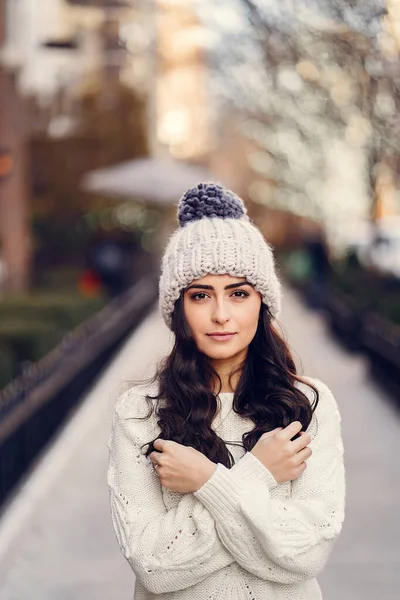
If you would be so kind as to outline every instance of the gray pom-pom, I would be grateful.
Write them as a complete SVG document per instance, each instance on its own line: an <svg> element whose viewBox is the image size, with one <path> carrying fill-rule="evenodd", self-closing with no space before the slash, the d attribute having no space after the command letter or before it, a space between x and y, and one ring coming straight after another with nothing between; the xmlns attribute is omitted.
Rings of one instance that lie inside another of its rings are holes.
<svg viewBox="0 0 400 600"><path fill-rule="evenodd" d="M239 219L244 216L247 212L243 202L238 196L231 191L218 184L212 183L200 183L195 187L189 189L180 200L178 210L178 217L181 228L189 222L199 220L203 218L234 218Z"/></svg>

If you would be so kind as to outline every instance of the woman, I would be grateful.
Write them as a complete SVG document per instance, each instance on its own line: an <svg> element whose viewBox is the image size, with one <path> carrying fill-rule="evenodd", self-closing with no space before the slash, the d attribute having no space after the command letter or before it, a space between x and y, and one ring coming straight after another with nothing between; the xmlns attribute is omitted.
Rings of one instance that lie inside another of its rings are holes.
<svg viewBox="0 0 400 600"><path fill-rule="evenodd" d="M281 289L271 248L249 218L241 198L217 184L201 183L182 196L178 212L180 226L168 242L162 262L159 295L162 316L175 335L174 347L150 382L132 387L117 400L109 442L110 455L108 474L112 520L119 545L136 575L135 600L163 599L200 600L222 599L237 600L320 600L321 592L315 577L323 570L344 521L345 479L340 413L332 393L322 381L298 375L289 348L276 329L281 302Z"/></svg>

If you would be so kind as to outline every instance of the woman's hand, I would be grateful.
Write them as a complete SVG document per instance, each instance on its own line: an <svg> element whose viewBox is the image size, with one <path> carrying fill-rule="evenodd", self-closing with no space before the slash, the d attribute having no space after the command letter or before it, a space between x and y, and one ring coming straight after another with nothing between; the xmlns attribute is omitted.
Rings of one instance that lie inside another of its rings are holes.
<svg viewBox="0 0 400 600"><path fill-rule="evenodd" d="M307 467L305 460L311 456L312 452L311 448L307 447L311 440L311 436L306 432L301 432L302 424L298 421L294 421L285 428L277 428L272 431L264 433L260 438L251 451L264 465L272 474L278 483L290 481L297 478ZM290 439L300 432L300 437L292 441Z"/></svg>
<svg viewBox="0 0 400 600"><path fill-rule="evenodd" d="M204 455L192 447L182 445L172 440L165 440L158 438L153 444L157 451L153 451L149 455L150 460L156 465L160 465L155 469L163 486L173 491L187 493L197 491L209 479L216 469L217 465L211 461Z"/></svg>

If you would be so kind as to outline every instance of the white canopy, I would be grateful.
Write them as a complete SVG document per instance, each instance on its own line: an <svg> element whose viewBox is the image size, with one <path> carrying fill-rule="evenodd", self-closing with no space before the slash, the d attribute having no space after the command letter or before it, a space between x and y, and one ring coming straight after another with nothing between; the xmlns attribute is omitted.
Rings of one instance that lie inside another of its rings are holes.
<svg viewBox="0 0 400 600"><path fill-rule="evenodd" d="M202 167L175 160L171 158L166 159L154 158L144 158L124 162L110 167L98 169L87 173L82 180L82 190L128 199L140 199L153 202L162 205L176 204L188 188L193 187L201 182L213 181L217 183L222 183L215 179L212 172Z"/></svg>

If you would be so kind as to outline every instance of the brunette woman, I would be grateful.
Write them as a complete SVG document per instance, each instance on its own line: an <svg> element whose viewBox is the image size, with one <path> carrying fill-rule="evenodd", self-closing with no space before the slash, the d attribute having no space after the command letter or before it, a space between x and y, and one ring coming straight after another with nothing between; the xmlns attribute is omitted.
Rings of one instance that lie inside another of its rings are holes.
<svg viewBox="0 0 400 600"><path fill-rule="evenodd" d="M136 576L134 600L320 600L322 596L316 578L324 568L345 520L345 475L340 412L330 389L320 380L298 374L290 349L279 330L281 287L271 247L250 220L241 198L218 184L201 183L186 192L179 204L179 227L169 239L162 261L159 291L161 315L174 334L174 346L150 382L134 385L117 400L110 434L108 479L112 518L119 545Z"/></svg>

